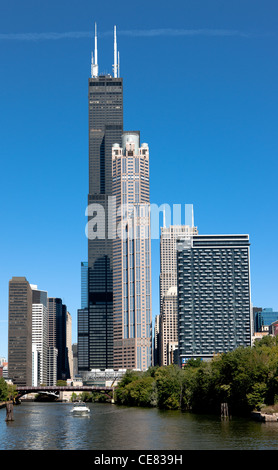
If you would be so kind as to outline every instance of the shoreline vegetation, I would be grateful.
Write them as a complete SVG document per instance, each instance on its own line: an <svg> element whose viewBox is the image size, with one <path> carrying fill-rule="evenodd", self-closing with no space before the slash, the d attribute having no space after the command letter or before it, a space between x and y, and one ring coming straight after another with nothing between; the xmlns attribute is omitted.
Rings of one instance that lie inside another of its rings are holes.
<svg viewBox="0 0 278 470"><path fill-rule="evenodd" d="M162 410L178 410L196 413L220 415L223 403L227 410L226 416L254 416L261 419L271 415L273 421L278 419L278 337L267 336L259 340L251 347L239 347L232 351L217 355L211 361L189 360L183 370L175 365L150 367L146 372L129 370L115 388L113 395L83 392L79 398L73 392L72 401L78 398L84 401L101 402L112 401L117 405L140 407L155 407ZM7 385L4 379L0 377L0 402L16 399L16 387Z"/></svg>
<svg viewBox="0 0 278 470"><path fill-rule="evenodd" d="M268 415L274 421L278 421L278 337L268 336L256 341L252 347L239 347L230 352L219 354L209 361L189 360L183 370L175 365L150 367L146 372L128 370L115 389L113 399L116 405L143 407L155 407L162 410L176 410L204 414L213 414L220 415L224 405L226 413L223 417L234 416L248 416L260 420L267 420ZM107 397L88 393L82 395L82 401L107 401Z"/></svg>
<svg viewBox="0 0 278 470"><path fill-rule="evenodd" d="M251 347L239 347L233 351L217 355L210 361L189 360L183 370L174 365L159 367L153 367L145 372L130 371L125 374L115 391L115 403L119 405L150 407L156 407L160 409L190 411L197 413L214 414L220 414L221 404L227 404L228 415L249 416L254 412L259 412L267 414L274 414L278 412L278 337L267 336L258 341Z"/></svg>

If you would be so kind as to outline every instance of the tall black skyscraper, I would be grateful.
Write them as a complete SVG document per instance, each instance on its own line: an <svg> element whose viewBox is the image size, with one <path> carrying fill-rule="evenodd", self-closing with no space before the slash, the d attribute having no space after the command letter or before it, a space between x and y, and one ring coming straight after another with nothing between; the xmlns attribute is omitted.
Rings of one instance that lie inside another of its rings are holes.
<svg viewBox="0 0 278 470"><path fill-rule="evenodd" d="M114 76L108 75L99 75L98 70L97 45L97 36L95 32L95 52L92 56L91 76L88 85L89 117L89 183L88 206L88 337L88 357L87 370L98 368L98 369L113 368L113 252L112 239L108 235L108 223L112 214L109 198L112 198L112 144L121 143L121 137L123 133L123 84L122 79L118 77L119 73L119 57L117 52L116 35L116 28L114 28ZM101 226L105 232L104 236L97 239L95 230L99 233ZM83 340L83 349L86 347ZM85 353L79 350L78 354Z"/></svg>
<svg viewBox="0 0 278 470"><path fill-rule="evenodd" d="M48 298L49 331L49 348L56 348L58 352L57 361L57 380L66 380L69 376L68 359L68 355L66 345L66 325L67 307L62 303L62 299L58 298Z"/></svg>

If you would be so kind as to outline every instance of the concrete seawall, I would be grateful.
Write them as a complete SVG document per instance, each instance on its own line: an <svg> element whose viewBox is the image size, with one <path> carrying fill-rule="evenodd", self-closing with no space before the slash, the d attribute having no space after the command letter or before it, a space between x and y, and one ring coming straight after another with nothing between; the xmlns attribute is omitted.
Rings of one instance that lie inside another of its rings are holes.
<svg viewBox="0 0 278 470"><path fill-rule="evenodd" d="M269 414L267 413L257 412L253 412L251 415L253 419L263 422L278 422L278 413Z"/></svg>
<svg viewBox="0 0 278 470"><path fill-rule="evenodd" d="M0 409L3 408L5 408L7 403L13 403L13 401L9 401L5 402L0 402Z"/></svg>

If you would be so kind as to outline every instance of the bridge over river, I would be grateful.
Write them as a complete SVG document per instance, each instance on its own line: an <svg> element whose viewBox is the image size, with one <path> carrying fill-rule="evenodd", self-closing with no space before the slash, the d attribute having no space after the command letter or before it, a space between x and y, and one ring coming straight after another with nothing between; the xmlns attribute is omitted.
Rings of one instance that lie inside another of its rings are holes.
<svg viewBox="0 0 278 470"><path fill-rule="evenodd" d="M34 393L41 393L52 394L58 396L62 392L72 392L72 393L76 392L80 393L85 392L102 392L104 393L113 392L115 387L85 385L81 386L17 386L18 399L27 394Z"/></svg>

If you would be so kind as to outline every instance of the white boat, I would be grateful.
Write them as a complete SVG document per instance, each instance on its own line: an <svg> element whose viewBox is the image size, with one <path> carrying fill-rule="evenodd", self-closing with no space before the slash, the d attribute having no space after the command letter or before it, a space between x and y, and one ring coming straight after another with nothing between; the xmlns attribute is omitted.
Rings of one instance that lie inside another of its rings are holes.
<svg viewBox="0 0 278 470"><path fill-rule="evenodd" d="M81 414L86 414L90 413L90 409L86 405L84 402L78 402L76 403L75 403L73 408L71 410L72 413Z"/></svg>

